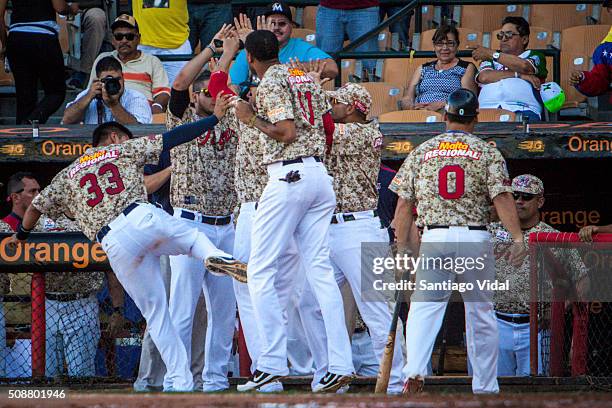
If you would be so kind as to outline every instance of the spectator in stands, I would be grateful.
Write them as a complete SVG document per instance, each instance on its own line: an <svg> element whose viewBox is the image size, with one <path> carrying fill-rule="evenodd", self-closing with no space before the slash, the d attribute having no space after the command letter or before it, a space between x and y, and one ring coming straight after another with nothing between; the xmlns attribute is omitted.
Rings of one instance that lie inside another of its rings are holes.
<svg viewBox="0 0 612 408"><path fill-rule="evenodd" d="M278 39L280 48L279 55L279 59L281 63L288 63L291 58L296 58L301 61L321 60L325 63L322 75L325 78L335 78L338 74L338 69L336 63L329 55L318 48L300 39L295 38L291 38L293 21L292 13L289 7L283 2L270 4L264 13L265 19L258 17L258 25L257 29L268 29L274 33ZM246 58L246 50L241 50L230 70L231 83L237 85L248 83L250 79L248 64ZM238 19L234 20L236 29L237 29L243 43L252 30L251 22L246 15L241 14Z"/></svg>
<svg viewBox="0 0 612 408"><path fill-rule="evenodd" d="M111 56L120 61L126 88L143 93L151 105L152 114L165 112L170 94L170 89L166 72L161 62L156 56L145 53L137 49L140 39L140 35L136 21L131 15L123 14L117 18L111 26L112 32L112 43L115 51L100 54L96 60L94 66L104 57ZM90 86L96 76L92 69Z"/></svg>
<svg viewBox="0 0 612 408"><path fill-rule="evenodd" d="M316 26L317 38L317 46L327 53L335 53L342 49L344 40L346 34L351 42L376 27L379 22L379 0L321 0L317 15ZM377 35L374 36L356 49L356 51L378 51ZM363 66L370 75L374 72L377 60L363 60Z"/></svg>
<svg viewBox="0 0 612 408"><path fill-rule="evenodd" d="M201 49L211 42L214 36L221 28L225 24L231 24L233 19L231 0L188 0L187 4L189 15L189 41L192 49L195 50L199 41Z"/></svg>
<svg viewBox="0 0 612 408"><path fill-rule="evenodd" d="M159 1L149 0L132 0L132 6L133 14L139 26L141 35L139 50L158 56L163 55L192 54L192 49L189 42L188 12L186 0ZM169 83L173 83L176 76L185 64L186 61L162 61L168 77Z"/></svg>
<svg viewBox="0 0 612 408"><path fill-rule="evenodd" d="M139 92L124 87L124 81L121 64L116 58L108 56L101 59L96 65L96 73L97 79L93 81L90 87L78 94L75 100L67 105L63 117L63 124L74 124L82 122L86 124L99 124L111 121L116 121L122 124L151 123L152 119L151 109L145 96Z"/></svg>
<svg viewBox="0 0 612 408"><path fill-rule="evenodd" d="M398 200L398 196L389 189L389 186L397 173L397 171L382 164L381 163L377 182L378 198L377 210L381 222L381 226L387 229L389 234L390 242L394 242L395 238L394 231L391 227L391 223L393 219Z"/></svg>
<svg viewBox="0 0 612 408"><path fill-rule="evenodd" d="M88 74L95 65L94 61L100 52L105 41L111 41L108 37L108 21L106 13L105 0L80 0L77 2L70 3L71 14L74 15L81 13L81 42L79 66L67 81L68 88L75 89L83 89L87 83Z"/></svg>
<svg viewBox="0 0 612 408"><path fill-rule="evenodd" d="M475 81L476 67L471 63L455 57L460 43L457 29L453 26L443 25L437 29L433 36L433 44L437 59L426 63L417 68L405 92L405 96L400 100L401 109L422 109L434 111L442 111L450 94L460 88L466 88L477 94L477 86Z"/></svg>
<svg viewBox="0 0 612 408"><path fill-rule="evenodd" d="M540 120L542 111L542 105L539 93L540 84L547 78L546 60L543 54L527 49L530 32L529 24L524 18L511 16L504 18L500 32L497 34L501 50L496 51L483 47L479 47L474 50L472 55L475 60L481 61L476 80L481 87L479 98L480 108L500 108L519 113L533 120Z"/></svg>
<svg viewBox="0 0 612 408"><path fill-rule="evenodd" d="M400 20L390 25L389 29L391 33L397 33L399 38L399 50L409 50L411 46L411 41L409 36L410 22L411 19L414 14L414 10L410 10L407 15ZM405 6L380 6L380 21L384 20L385 16L390 18L400 11Z"/></svg>
<svg viewBox="0 0 612 408"><path fill-rule="evenodd" d="M570 75L570 84L574 86L578 91L587 96L599 96L609 91L612 80L612 63L611 59L612 51L612 26L608 34L601 43L594 51L592 57L593 66L590 71L573 71ZM607 13L612 13L612 0L604 0L602 7L607 9Z"/></svg>
<svg viewBox="0 0 612 408"><path fill-rule="evenodd" d="M529 314L530 310L529 269L529 260L525 261L518 270L509 264L503 256L496 258L496 279L500 282L510 281L509 290L494 292L493 299L499 330L499 343L498 376L530 376L530 335ZM535 176L526 174L515 177L512 181L512 187L519 219L526 245L531 233L540 232L559 232L542 221L540 215L540 210L544 204L544 189L543 182ZM569 257L556 256L568 262L568 270L574 273L572 281L578 281L586 275L586 269L577 253L571 253ZM511 243L511 235L500 222L490 224L489 229L497 246Z"/></svg>
<svg viewBox="0 0 612 408"><path fill-rule="evenodd" d="M4 22L7 3L8 0L0 0L0 58L4 58L5 52L14 76L17 100L16 113L16 124L30 123L35 120L41 123L46 123L47 119L62 105L65 96L64 67L63 56L58 37L59 26L56 22L56 13L67 14L70 8L64 0L28 0L12 1L12 11L8 39ZM40 80L44 93L44 98L38 102L38 84Z"/></svg>

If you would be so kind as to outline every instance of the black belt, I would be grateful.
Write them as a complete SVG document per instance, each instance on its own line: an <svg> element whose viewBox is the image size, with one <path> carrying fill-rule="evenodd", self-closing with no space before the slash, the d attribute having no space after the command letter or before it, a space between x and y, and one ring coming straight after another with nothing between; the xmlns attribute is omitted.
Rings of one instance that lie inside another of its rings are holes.
<svg viewBox="0 0 612 408"><path fill-rule="evenodd" d="M58 294L46 293L45 295L48 300L64 302L80 300L81 299L87 298L91 295L88 293L84 293Z"/></svg>
<svg viewBox="0 0 612 408"><path fill-rule="evenodd" d="M97 232L96 237L96 242L101 243L103 239L108 233L111 229L109 225L105 225ZM122 212L122 214L126 216L135 209L138 205L142 204L144 203L140 203L136 202L127 206Z"/></svg>
<svg viewBox="0 0 612 408"><path fill-rule="evenodd" d="M231 216L219 217L220 218L206 216L201 214L201 222L206 224L218 226L230 224L231 222ZM182 210L180 217L194 221L196 220L197 216L193 212Z"/></svg>
<svg viewBox="0 0 612 408"><path fill-rule="evenodd" d="M282 161L282 165L284 166L299 163L303 163L304 161L302 157L301 157L294 159L290 160L286 160ZM322 160L320 157L316 156L312 156L316 162L322 162Z"/></svg>
<svg viewBox="0 0 612 408"><path fill-rule="evenodd" d="M344 222L352 221L356 220L355 216L352 214L341 214L341 218L342 217ZM337 215L333 215L331 220L331 224L335 224L339 223L338 218L337 220ZM373 216L376 217L378 216L378 212L377 210L373 210Z"/></svg>
<svg viewBox="0 0 612 408"><path fill-rule="evenodd" d="M488 227L484 226L460 226L462 227L466 227L470 230L479 230L486 231ZM445 225L428 225L427 228L430 229L447 229L451 226Z"/></svg>
<svg viewBox="0 0 612 408"><path fill-rule="evenodd" d="M509 322L516 324L522 324L529 323L530 319L530 315L516 316L509 316L496 312L496 317L500 319L501 320Z"/></svg>

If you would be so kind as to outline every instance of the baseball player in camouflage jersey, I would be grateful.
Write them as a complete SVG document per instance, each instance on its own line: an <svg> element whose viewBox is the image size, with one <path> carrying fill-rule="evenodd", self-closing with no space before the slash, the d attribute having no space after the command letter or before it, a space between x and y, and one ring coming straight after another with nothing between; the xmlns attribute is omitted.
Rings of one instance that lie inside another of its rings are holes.
<svg viewBox="0 0 612 408"><path fill-rule="evenodd" d="M267 166L269 179L260 199L253 225L248 285L263 346L257 364L257 369L249 381L241 386L241 390L255 389L288 374L287 359L287 331L275 283L277 274L293 273L287 270L279 270L278 261L285 252L290 241L294 236L303 261L307 278L320 305L328 339L329 371L312 391L333 391L351 381L353 370L350 345L343 314L337 312L342 309L342 299L329 260L328 232L335 201L332 182L321 160L325 150L325 136L322 116L330 109L322 89L305 72L278 64L278 41L271 31L258 30L248 35L245 45L249 64L261 79L256 98L257 114L247 102L236 103L236 115L242 122L263 132L263 164Z"/></svg>
<svg viewBox="0 0 612 408"><path fill-rule="evenodd" d="M398 246L408 246L408 235L413 226L413 205L417 206L417 225L424 228L419 252L418 242L411 245L414 254L419 254L422 259L441 258L441 251L448 251L444 243L449 243L455 260L459 257L481 259L483 267L466 270L461 273L451 270L419 265L416 271L416 288L412 296L406 329L407 363L403 371L407 379L404 390L405 394L421 392L437 334L440 329L451 290L428 290L421 286L421 282L442 284L446 282L472 283L477 289L462 293L465 304L467 349L473 368L473 393L495 393L499 391L496 375L497 369L498 331L489 291L478 289L475 280L495 280L491 239L486 227L489 217L489 204L492 199L501 221L507 226L515 245L511 248L512 264L519 264L526 253L504 158L498 150L471 134L477 121L478 105L477 97L470 90L460 89L449 95L445 116L447 131L421 144L409 154L389 188L400 196L394 220Z"/></svg>
<svg viewBox="0 0 612 408"><path fill-rule="evenodd" d="M9 351L6 346L6 328L4 304L2 297L10 292L10 279L8 275L4 273L0 273L0 377L6 377L6 359ZM9 225L0 219L0 232L8 233L12 233L13 231Z"/></svg>
<svg viewBox="0 0 612 408"><path fill-rule="evenodd" d="M237 203L234 185L234 169L238 131L238 121L234 114L226 114L213 129L208 130L191 142L171 149L172 172L170 190L170 199L175 218L180 218L206 235L215 246L229 253L233 252L234 240L234 226L232 213ZM204 368L202 373L203 391L208 392L220 391L230 387L227 375L235 326L236 304L231 278L227 276L216 276L206 271L198 259L182 255L171 257L170 314L190 357L193 323L199 295L203 292L206 301L207 321ZM184 66L173 83L167 116L167 127L171 129L181 124L193 122L211 115L216 104L209 91L210 72L201 70L212 56L212 49L208 47ZM215 38L224 39L229 26L224 26ZM194 86L191 99L195 102L190 103L190 86Z"/></svg>
<svg viewBox="0 0 612 408"><path fill-rule="evenodd" d="M362 242L388 242L388 231L382 228L376 209L378 200L378 195L376 186L381 157L381 149L383 137L376 122L365 120L371 109L372 97L366 89L356 83L348 83L336 91L326 92L332 104L332 116L335 123L335 128L331 148L325 158L325 165L333 179L333 184L337 202L329 232L330 258L339 288L347 281L352 291L357 307L365 323L369 329L376 358L379 362L386 346L389 327L391 326L392 313L386 300L364 300L361 295L362 289L361 246ZM395 394L401 393L403 385L402 377L403 359L401 346L397 345L394 350L393 362L388 392Z"/></svg>
<svg viewBox="0 0 612 408"><path fill-rule="evenodd" d="M32 201L16 234L11 239L14 245L25 240L43 212L56 219L67 210L73 214L79 227L89 239L100 242L118 279L146 319L150 334L164 361L171 383L165 391L190 391L194 388L186 351L170 320L160 268L159 257L164 254L173 255L187 254L205 262L208 269L220 274L245 275L246 266L214 246L204 234L169 215L161 209L146 202L143 170L146 163L155 163L163 151L191 141L216 125L227 109L228 101L224 97L218 101L213 116L194 123L182 126L162 134L133 139L129 130L118 123L110 122L97 127L93 135L93 147L56 175L52 182Z"/></svg>
<svg viewBox="0 0 612 408"><path fill-rule="evenodd" d="M530 376L530 327L529 323L530 285L530 265L528 257L519 268L510 265L504 257L496 257L496 264L497 280L503 282L508 280L510 284L508 290L494 292L493 299L499 332L499 347L498 376ZM536 176L529 174L525 174L515 177L512 181L512 188L518 215L525 242L527 245L530 233L545 232L560 232L541 220L539 210L544 204L544 189L543 182ZM572 275L568 276L573 282L577 282L586 277L586 269L577 251L573 250L566 254L562 254L557 249L551 249L560 261L568 264L566 271ZM489 230L493 237L495 243L507 243L512 239L508 230L499 221L489 225Z"/></svg>

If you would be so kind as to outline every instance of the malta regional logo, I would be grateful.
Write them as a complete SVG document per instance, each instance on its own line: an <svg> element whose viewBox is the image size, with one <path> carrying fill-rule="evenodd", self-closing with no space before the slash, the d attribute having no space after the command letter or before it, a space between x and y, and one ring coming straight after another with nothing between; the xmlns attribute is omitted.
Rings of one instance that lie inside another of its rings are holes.
<svg viewBox="0 0 612 408"><path fill-rule="evenodd" d="M545 143L541 140L537 139L539 140L527 140L519 143L518 146L519 149L528 151L534 153L539 153L544 152L545 147Z"/></svg>
<svg viewBox="0 0 612 408"><path fill-rule="evenodd" d="M424 161L439 157L443 158L452 157L463 157L478 160L481 158L482 152L470 149L469 144L459 141L451 142L443 141L439 143L438 148L427 151L424 156Z"/></svg>

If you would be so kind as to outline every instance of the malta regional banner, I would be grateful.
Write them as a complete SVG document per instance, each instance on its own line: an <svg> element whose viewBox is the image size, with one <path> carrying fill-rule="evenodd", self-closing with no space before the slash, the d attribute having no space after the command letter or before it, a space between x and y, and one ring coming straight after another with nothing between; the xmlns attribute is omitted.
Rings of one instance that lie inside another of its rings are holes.
<svg viewBox="0 0 612 408"><path fill-rule="evenodd" d="M12 233L0 233L0 272L50 272L79 271L98 271L111 270L106 254L98 243L92 242L79 232L66 232L62 233L32 233L26 242L13 248L7 244Z"/></svg>

